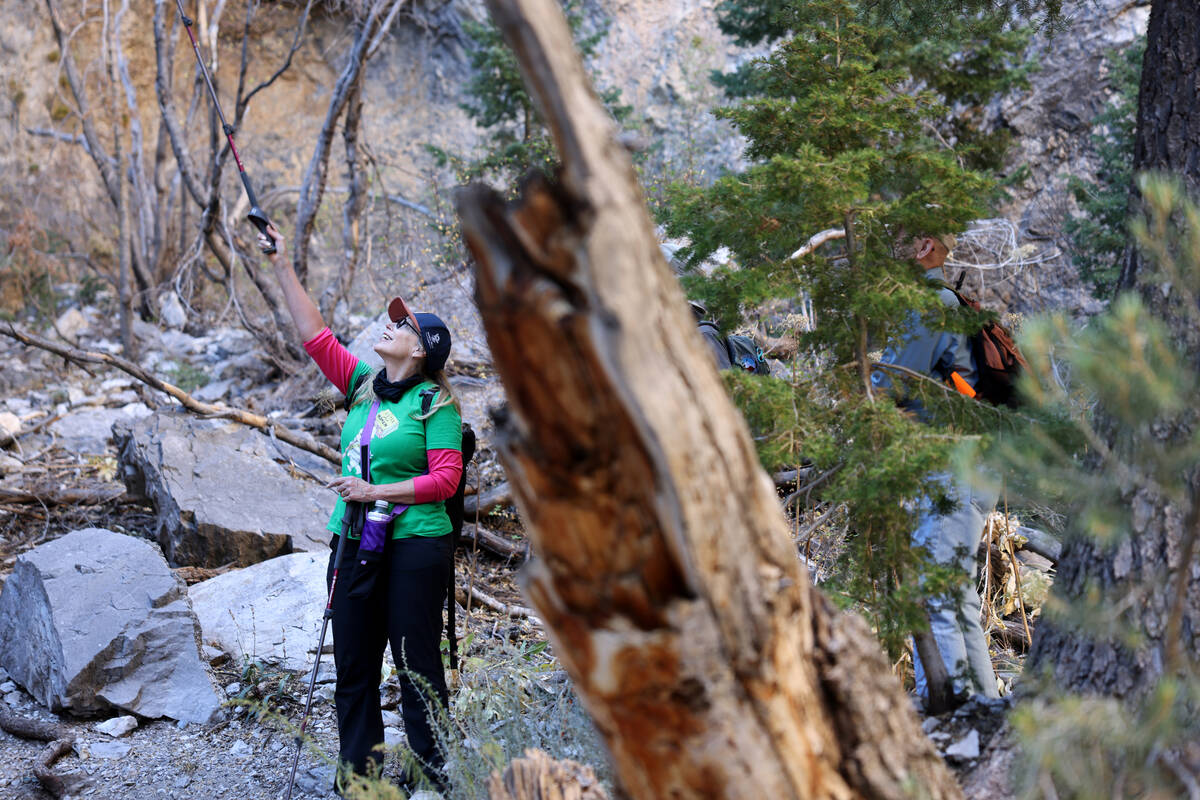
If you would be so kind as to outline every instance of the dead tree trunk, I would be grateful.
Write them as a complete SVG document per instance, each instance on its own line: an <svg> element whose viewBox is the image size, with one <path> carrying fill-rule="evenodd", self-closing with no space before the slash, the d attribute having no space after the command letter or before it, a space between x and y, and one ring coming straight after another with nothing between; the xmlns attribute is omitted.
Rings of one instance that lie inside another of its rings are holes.
<svg viewBox="0 0 1200 800"><path fill-rule="evenodd" d="M630 159L615 137L615 127L590 87L558 4L551 0L488 0L492 14L513 49L564 162L557 184L533 176L512 204L482 186L464 191L458 200L465 238L477 262L477 302L510 405L497 419L497 442L538 557L526 571L526 590L610 749L622 784L636 798L848 798L957 797L959 789L922 733L903 691L862 621L840 615L813 589L793 550L771 481L761 468L744 422L731 403L699 337L678 284L661 256Z"/></svg>

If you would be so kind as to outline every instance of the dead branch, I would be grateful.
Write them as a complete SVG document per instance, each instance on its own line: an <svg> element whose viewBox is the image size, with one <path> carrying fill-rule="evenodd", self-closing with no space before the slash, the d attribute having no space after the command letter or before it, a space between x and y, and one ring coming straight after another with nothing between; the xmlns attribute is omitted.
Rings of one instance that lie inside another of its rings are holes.
<svg viewBox="0 0 1200 800"><path fill-rule="evenodd" d="M54 414L43 419L29 428L12 433L4 432L0 432L0 449L7 448L23 437L37 432L61 418L60 414Z"/></svg>
<svg viewBox="0 0 1200 800"><path fill-rule="evenodd" d="M456 586L455 597L457 602L465 608L468 604L468 597L488 608L496 612L516 619L527 618L540 623L535 611L526 607L513 604L506 604L480 589L478 585L457 581Z"/></svg>
<svg viewBox="0 0 1200 800"><path fill-rule="evenodd" d="M56 798L60 798L68 794L70 790L65 780L54 772L52 767L58 760L72 751L74 743L72 739L61 739L52 742L40 753L34 764L34 774L47 792Z"/></svg>
<svg viewBox="0 0 1200 800"><path fill-rule="evenodd" d="M842 228L832 228L820 232L814 235L800 248L788 257L792 260L799 259L811 253L827 242L835 239L846 238L846 230Z"/></svg>
<svg viewBox="0 0 1200 800"><path fill-rule="evenodd" d="M505 481L479 495L464 497L464 515L468 518L485 515L502 506L512 505L513 500L511 486Z"/></svg>
<svg viewBox="0 0 1200 800"><path fill-rule="evenodd" d="M97 363L113 366L136 378L147 385L176 399L189 411L206 417L228 419L265 431L294 446L319 456L340 467L341 455L334 449L318 442L308 436L297 433L278 425L267 417L241 409L214 405L198 401L182 390L147 372L139 366L118 356L62 346L19 330L11 323L6 323L0 332L25 344L52 352L76 363Z"/></svg>
<svg viewBox="0 0 1200 800"><path fill-rule="evenodd" d="M36 503L45 506L68 505L102 505L123 495L125 491L124 486L111 486L100 488L84 488L72 487L40 492L0 487L0 503L29 504Z"/></svg>
<svg viewBox="0 0 1200 800"><path fill-rule="evenodd" d="M54 797L61 797L66 793L68 788L62 778L52 771L53 763L71 751L75 739L64 726L15 714L0 703L0 729L20 738L45 741L50 743L39 755L34 764L34 773L45 789Z"/></svg>
<svg viewBox="0 0 1200 800"><path fill-rule="evenodd" d="M508 560L518 559L523 560L526 552L525 546L510 541L499 534L480 526L468 523L464 526L459 545L465 547L475 545L501 558Z"/></svg>
<svg viewBox="0 0 1200 800"><path fill-rule="evenodd" d="M49 742L62 739L70 739L71 737L67 729L59 725L19 715L10 710L6 704L0 704L0 728L12 735L25 739Z"/></svg>
<svg viewBox="0 0 1200 800"><path fill-rule="evenodd" d="M242 91L242 82L239 81L237 108L235 112L236 118L240 120L245 109L256 94L270 87L290 68L294 54L298 51L314 0L308 0L303 11L285 61L272 75L243 96ZM242 65L241 75L245 76L249 39L249 16L246 29L243 36Z"/></svg>
<svg viewBox="0 0 1200 800"><path fill-rule="evenodd" d="M68 143L80 145L88 155L92 155L87 141L85 137L79 134L69 134L51 129L25 127L26 133L35 136L47 137Z"/></svg>
<svg viewBox="0 0 1200 800"><path fill-rule="evenodd" d="M495 443L539 557L526 565L524 587L583 703L594 718L625 792L634 798L899 797L916 792L932 798L958 798L962 793L922 732L906 696L864 622L837 613L811 586L797 560L774 487L759 465L751 439L702 344L678 283L665 262L631 161L590 85L559 4L553 0L488 0L487 6L520 65L526 85L554 138L563 165L554 180L532 175L511 202L482 186L464 190L457 202L464 238L476 262L476 298L497 370L504 382L509 407L495 416Z"/></svg>

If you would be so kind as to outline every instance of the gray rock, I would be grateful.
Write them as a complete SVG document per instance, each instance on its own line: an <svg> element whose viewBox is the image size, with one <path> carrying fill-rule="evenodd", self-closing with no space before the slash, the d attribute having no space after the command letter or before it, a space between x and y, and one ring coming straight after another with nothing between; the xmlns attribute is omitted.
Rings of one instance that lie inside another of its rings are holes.
<svg viewBox="0 0 1200 800"><path fill-rule="evenodd" d="M334 774L334 769L330 766L317 766L298 773L296 779L296 787L304 793L323 797L332 791Z"/></svg>
<svg viewBox="0 0 1200 800"><path fill-rule="evenodd" d="M390 710L382 710L382 720L385 727L403 728L403 722L401 716L397 712Z"/></svg>
<svg viewBox="0 0 1200 800"><path fill-rule="evenodd" d="M385 746L390 748L400 746L404 741L404 736L402 731L398 728L389 726L384 728L384 742Z"/></svg>
<svg viewBox="0 0 1200 800"><path fill-rule="evenodd" d="M233 380L222 380L212 381L192 392L192 396L199 401L211 403L224 399L228 397L233 386Z"/></svg>
<svg viewBox="0 0 1200 800"><path fill-rule="evenodd" d="M277 557L244 569L228 572L189 587L189 594L202 631L202 640L227 652L236 662L248 658L272 662L291 670L310 670L319 634L327 592L325 581L328 549L318 553L298 553ZM331 625L326 637L326 644L333 642Z"/></svg>
<svg viewBox="0 0 1200 800"><path fill-rule="evenodd" d="M187 322L187 315L183 305L175 291L167 291L160 298L159 306L161 321L170 328L177 329L184 327Z"/></svg>
<svg viewBox="0 0 1200 800"><path fill-rule="evenodd" d="M49 336L59 332L64 337L72 341L78 340L79 335L88 328L88 320L82 311L77 308L70 308L58 317L52 329L47 332Z"/></svg>
<svg viewBox="0 0 1200 800"><path fill-rule="evenodd" d="M7 694L15 691L17 687L15 683L10 680L6 680L4 683L0 684L0 694Z"/></svg>
<svg viewBox="0 0 1200 800"><path fill-rule="evenodd" d="M152 414L151 410L143 403L135 402L121 408L89 407L72 411L49 427L64 448L78 453L97 454L109 453L112 445L112 429L114 424L120 422L131 423Z"/></svg>
<svg viewBox="0 0 1200 800"><path fill-rule="evenodd" d="M973 729L965 736L945 749L945 756L949 758L956 758L965 760L976 759L980 754L980 747L979 734L977 730Z"/></svg>
<svg viewBox="0 0 1200 800"><path fill-rule="evenodd" d="M97 732L104 733L115 738L118 738L126 735L138 727L138 723L136 718L128 715L120 716L95 724L93 727Z"/></svg>
<svg viewBox="0 0 1200 800"><path fill-rule="evenodd" d="M143 539L95 528L76 531L25 553L17 561L0 594L0 663L35 699L55 712L66 710L86 714L117 708L146 717L209 721L220 702L198 655L198 628L182 581L171 572L157 547Z"/></svg>
<svg viewBox="0 0 1200 800"><path fill-rule="evenodd" d="M326 552L330 534L324 530L336 497L322 485L280 463L286 457L315 475L333 477L332 465L316 456L278 441L277 445L257 430L232 422L196 419L180 411L161 411L132 424L115 426L113 431L129 492L147 497L157 509L156 536L171 564L216 567L231 563L245 566L296 550Z"/></svg>
<svg viewBox="0 0 1200 800"><path fill-rule="evenodd" d="M126 756L132 748L131 744L127 742L107 741L101 741L99 742L89 743L86 747L91 757L110 760L118 760Z"/></svg>
<svg viewBox="0 0 1200 800"><path fill-rule="evenodd" d="M245 757L251 755L253 752L253 748L244 741L239 739L235 741L228 751L228 754L235 757Z"/></svg>

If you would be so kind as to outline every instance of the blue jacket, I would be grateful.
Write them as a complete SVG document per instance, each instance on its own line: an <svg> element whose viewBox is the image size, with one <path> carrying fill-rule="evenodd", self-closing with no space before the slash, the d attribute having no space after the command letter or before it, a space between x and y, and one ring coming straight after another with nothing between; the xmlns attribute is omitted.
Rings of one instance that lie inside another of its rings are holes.
<svg viewBox="0 0 1200 800"><path fill-rule="evenodd" d="M880 362L903 367L942 382L950 381L951 372L957 372L972 388L977 384L978 374L967 334L929 330L914 313L896 346L885 349ZM882 390L892 387L892 375L883 370L874 370L871 375L872 387ZM944 288L938 293L943 303L950 307L959 307L959 301L952 291ZM901 406L913 411L921 418L926 419L920 402L909 397L901 402ZM941 269L932 269L925 276L939 283L942 279Z"/></svg>

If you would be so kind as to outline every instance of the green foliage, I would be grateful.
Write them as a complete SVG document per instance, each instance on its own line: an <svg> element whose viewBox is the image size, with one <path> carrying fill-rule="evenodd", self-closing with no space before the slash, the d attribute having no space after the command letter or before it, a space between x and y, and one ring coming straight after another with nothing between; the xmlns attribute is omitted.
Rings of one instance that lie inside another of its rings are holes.
<svg viewBox="0 0 1200 800"><path fill-rule="evenodd" d="M534 168L550 175L557 163L557 154L546 129L522 80L515 56L504 41L501 33L490 21L483 23L467 20L462 27L473 45L467 50L473 73L465 88L469 99L461 106L479 126L487 131L491 141L486 153L474 160L430 145L426 147L439 165L452 167L461 182L492 176L506 183ZM594 56L596 49L607 33L607 23L585 33L586 21L580 0L564 0L563 8L577 48L586 61ZM620 104L620 89L600 90L600 97L618 121L627 117L631 108Z"/></svg>
<svg viewBox="0 0 1200 800"><path fill-rule="evenodd" d="M992 454L1018 492L1063 510L1071 537L1092 541L1113 553L1134 531L1129 498L1135 490L1179 508L1194 508L1193 482L1200 469L1200 451L1195 400L1200 375L1180 348L1180 329L1174 330L1133 294L1118 296L1107 312L1077 332L1061 315L1027 325L1021 343L1031 368L1025 383L1029 402L1061 420L1057 430L1033 428L998 442ZM1110 795L1117 785L1121 796L1166 797L1183 793L1174 753L1191 742L1200 719L1200 671L1180 651L1179 635L1171 629L1181 618L1185 593L1173 593L1164 612L1164 675L1143 695L1126 702L1043 691L1040 699L1027 703L1014 720L1026 753L1024 772L1027 796L1048 796L1047 785L1058 797L1085 798ZM1171 311L1192 330L1200 326L1200 210L1173 181L1147 180L1141 186L1149 213L1130 227L1160 281L1170 282L1176 300ZM1144 631L1128 615L1128 605L1092 586L1070 601L1059 598L1046 610L1057 627L1104 646L1133 650L1148 646ZM1186 526L1179 547L1195 559L1195 526ZM1151 575L1143 579L1156 584L1178 580L1178 575ZM1136 584L1126 590L1132 599L1142 591Z"/></svg>
<svg viewBox="0 0 1200 800"><path fill-rule="evenodd" d="M1127 218L1133 174L1133 150L1141 65L1145 48L1145 36L1123 50L1115 50L1109 54L1110 83L1115 95L1093 122L1091 139L1100 163L1095 182L1070 175L1068 185L1083 214L1066 220L1064 229L1072 243L1074 259L1082 278L1091 284L1095 297L1107 299L1113 295L1121 269L1121 260L1129 243Z"/></svg>
<svg viewBox="0 0 1200 800"><path fill-rule="evenodd" d="M919 3L862 3L853 6L871 28L871 50L878 56L880 68L896 68L908 74L911 85L926 88L954 113L925 120L946 140L954 144L959 158L974 169L999 169L1012 135L1003 129L985 133L981 128L983 108L992 97L1028 85L1028 76L1037 64L1022 58L1033 32L1029 26L1014 26L1013 17L986 7L971 13L943 14L930 26ZM720 28L744 46L780 41L803 29L804 21L795 17L793 3L788 0L722 0ZM732 97L747 97L763 91L760 71L751 62L728 74L714 74L713 79Z"/></svg>
<svg viewBox="0 0 1200 800"><path fill-rule="evenodd" d="M920 399L935 425L921 424L867 384L873 349L891 347L918 316L932 326L965 331L979 321L944 305L905 248L917 232L955 232L983 214L997 187L987 175L966 166L961 154L936 136L936 124L947 117L946 98L978 104L1013 77L989 62L973 76L963 60L948 57L967 29L948 26L959 39L928 37L900 46L897 32L879 24L879 8L846 0L747 2L729 0L721 5L725 30L744 42L773 41L770 54L747 65L723 84L739 102L716 112L747 138L745 171L720 177L709 187L673 186L665 219L669 234L690 239L681 255L695 265L723 246L731 249L735 264L684 279L689 293L703 300L722 328L736 327L744 308L806 292L819 313L816 330L796 333L803 351L813 354L811 374L791 384L730 379L732 394L752 424L764 463L771 468L808 461L826 476L818 497L847 510L851 533L831 587L839 597L866 610L882 641L895 656L912 629L925 625L920 596L942 589L953 576L938 574L909 540L921 498L941 502L941 488L929 476L945 470L959 435L992 431L1009 415L961 397L937 383L894 374L898 393ZM839 227L848 234L799 260L790 256L816 232ZM987 29L1009 47L1019 43L997 25ZM953 80L938 70L941 60L961 71Z"/></svg>
<svg viewBox="0 0 1200 800"><path fill-rule="evenodd" d="M169 381L184 391L190 393L206 385L211 381L211 377L202 369L185 362L171 368L167 373Z"/></svg>
<svg viewBox="0 0 1200 800"><path fill-rule="evenodd" d="M495 770L503 770L512 759L522 756L527 748L540 748L556 759L571 759L593 767L604 784L612 785L612 776L603 755L605 749L589 717L576 696L565 674L547 651L545 641L482 646L465 641L460 687L452 694L450 715L443 718L437 733L439 744L446 756L452 800L466 800L486 796L487 777Z"/></svg>

